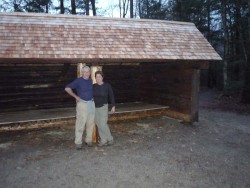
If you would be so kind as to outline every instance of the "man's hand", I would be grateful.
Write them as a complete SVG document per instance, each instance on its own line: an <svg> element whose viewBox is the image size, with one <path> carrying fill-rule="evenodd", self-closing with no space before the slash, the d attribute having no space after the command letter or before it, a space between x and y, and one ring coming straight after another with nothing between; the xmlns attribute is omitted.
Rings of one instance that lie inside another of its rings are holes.
<svg viewBox="0 0 250 188"><path fill-rule="evenodd" d="M78 96L75 97L77 103L78 102L80 101L80 97Z"/></svg>
<svg viewBox="0 0 250 188"><path fill-rule="evenodd" d="M65 88L65 90L68 94L76 99L76 102L79 102L80 101L80 97L75 94L71 88Z"/></svg>

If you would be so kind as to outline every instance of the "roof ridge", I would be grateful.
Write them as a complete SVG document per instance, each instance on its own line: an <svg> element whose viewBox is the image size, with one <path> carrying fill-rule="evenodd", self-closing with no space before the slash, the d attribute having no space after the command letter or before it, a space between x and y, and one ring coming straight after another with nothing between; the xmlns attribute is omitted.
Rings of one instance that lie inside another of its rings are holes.
<svg viewBox="0 0 250 188"><path fill-rule="evenodd" d="M190 22L172 21L167 20L149 19L124 18L105 17L97 16L93 16L77 15L57 14L39 13L35 13L17 12L12 12L8 13L4 12L0 12L0 17L5 16L9 16L28 17L40 17L55 18L78 19L88 19L103 20L107 20L122 21L129 22L133 21L140 22L146 22L163 23L167 24L184 25L194 25L194 23Z"/></svg>

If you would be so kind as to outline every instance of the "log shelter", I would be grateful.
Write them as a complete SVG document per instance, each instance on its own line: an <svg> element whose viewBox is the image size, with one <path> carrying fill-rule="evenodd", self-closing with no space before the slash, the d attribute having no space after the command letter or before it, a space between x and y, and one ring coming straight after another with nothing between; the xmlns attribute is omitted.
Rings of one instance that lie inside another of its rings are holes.
<svg viewBox="0 0 250 188"><path fill-rule="evenodd" d="M215 51L193 23L155 20L110 18L69 15L57 15L30 13L0 13L0 117L2 117L1 126L5 122L13 123L12 118L20 116L24 113L47 110L51 110L50 116L54 111L55 117L62 117L54 109L72 109L75 105L74 100L64 92L65 85L76 78L78 65L85 64L94 67L101 67L105 76L105 80L112 85L118 105L117 112L111 116L111 120L143 117L153 115L164 115L186 121L198 121L198 106L199 80L200 70L208 68L209 62L221 60L221 58ZM71 118L75 113L73 109L67 116ZM133 112L138 103L141 109ZM25 121L20 118L19 122ZM125 106L125 110L121 110ZM9 120L4 118L9 117Z"/></svg>

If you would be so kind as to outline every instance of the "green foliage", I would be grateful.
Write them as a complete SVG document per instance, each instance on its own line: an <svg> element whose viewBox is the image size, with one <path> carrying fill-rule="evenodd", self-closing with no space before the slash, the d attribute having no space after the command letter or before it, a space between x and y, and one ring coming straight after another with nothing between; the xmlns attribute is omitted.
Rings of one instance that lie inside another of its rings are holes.
<svg viewBox="0 0 250 188"><path fill-rule="evenodd" d="M166 17L167 10L160 1L152 0L140 0L139 3L139 14L140 18L153 19L165 19Z"/></svg>
<svg viewBox="0 0 250 188"><path fill-rule="evenodd" d="M43 13L47 12L52 13L59 13L60 11L60 6L55 6L55 0L0 0L0 12L30 12ZM77 14L85 14L85 0L76 0L76 6ZM70 4L71 0L64 0L65 15L66 14L71 14L71 6Z"/></svg>
<svg viewBox="0 0 250 188"><path fill-rule="evenodd" d="M25 0L25 5L23 7L24 10L28 12L34 12L41 13L46 12L46 6L50 6L48 5L52 3L51 0Z"/></svg>
<svg viewBox="0 0 250 188"><path fill-rule="evenodd" d="M0 4L0 11L3 12L38 12L36 13L43 12L47 12L49 8L52 4L52 0L3 0Z"/></svg>

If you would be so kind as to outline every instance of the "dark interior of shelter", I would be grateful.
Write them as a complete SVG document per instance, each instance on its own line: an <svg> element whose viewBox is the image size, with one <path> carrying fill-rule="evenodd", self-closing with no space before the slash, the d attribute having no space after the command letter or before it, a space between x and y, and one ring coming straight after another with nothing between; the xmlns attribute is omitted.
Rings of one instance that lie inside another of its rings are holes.
<svg viewBox="0 0 250 188"><path fill-rule="evenodd" d="M158 63L125 64L101 65L105 76L104 80L112 85L117 103L121 103L134 102L138 101L163 105L167 105L172 109L182 113L190 113L192 104L193 78L195 69L187 68L181 68L176 64L156 64ZM62 63L58 64L28 64L24 63L20 64L9 64L0 64L0 100L1 112L7 112L27 110L44 109L57 108L74 107L75 105L73 98L68 95L64 90L66 84L74 80L77 76L77 64Z"/></svg>
<svg viewBox="0 0 250 188"><path fill-rule="evenodd" d="M77 64L14 64L10 65L0 65L0 77L1 83L0 92L1 98L0 103L3 111L10 111L53 108L68 107L74 106L74 99L67 94L64 90L66 85L77 77ZM117 66L104 66L103 69L105 73L105 80L111 83L115 93L117 103L126 102L133 102L139 100L138 89L138 75L137 73L138 67L134 66L125 66L121 67Z"/></svg>

